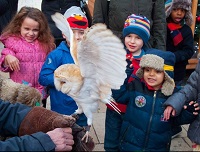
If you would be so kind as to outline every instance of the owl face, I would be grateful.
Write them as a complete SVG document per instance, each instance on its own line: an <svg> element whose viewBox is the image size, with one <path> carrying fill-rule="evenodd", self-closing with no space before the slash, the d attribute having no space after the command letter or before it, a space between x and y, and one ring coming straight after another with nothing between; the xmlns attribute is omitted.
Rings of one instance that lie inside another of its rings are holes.
<svg viewBox="0 0 200 152"><path fill-rule="evenodd" d="M79 91L83 83L83 79L81 75L80 70L78 66L73 64L64 64L57 68L54 72L54 83L57 90L69 95L72 94L73 94Z"/></svg>

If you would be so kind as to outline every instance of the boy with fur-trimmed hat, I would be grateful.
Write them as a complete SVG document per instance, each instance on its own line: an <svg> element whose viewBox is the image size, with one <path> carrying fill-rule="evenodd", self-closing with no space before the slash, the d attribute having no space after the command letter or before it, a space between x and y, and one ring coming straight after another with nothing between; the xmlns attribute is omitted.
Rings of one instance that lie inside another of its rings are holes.
<svg viewBox="0 0 200 152"><path fill-rule="evenodd" d="M121 128L120 134L119 147L120 151L169 151L170 147L171 139L171 128L172 124L186 124L194 120L196 116L192 112L186 109L182 111L181 115L170 119L171 120L165 121L163 118L164 108L163 104L169 96L173 93L175 85L173 78L173 68L175 61L175 55L170 52L153 49L147 50L145 55L143 55L140 61L140 68L137 70L136 75L139 78L136 78L131 82L127 85L125 84L121 86L120 93L118 90L114 90L115 92L114 97L118 102L128 104L125 115L123 117L123 122Z"/></svg>
<svg viewBox="0 0 200 152"><path fill-rule="evenodd" d="M129 63L130 67L128 66L126 70L127 76L128 74L128 79L126 79L124 83L126 83L130 82L135 79L135 74L137 70L139 67L139 63L141 58L145 53L146 49L145 46L149 39L150 35L150 23L148 19L144 16L140 16L135 14L131 14L133 15L128 16L124 24L123 35L124 42L125 48L127 52L127 60ZM119 135L122 122L123 114L125 113L126 109L126 104L121 104L119 103L115 105L120 109L121 113L121 115L115 112L113 108L108 105L107 104L106 117L105 128L104 149L107 151L119 151L118 146L119 148Z"/></svg>
<svg viewBox="0 0 200 152"><path fill-rule="evenodd" d="M167 24L167 33L166 50L174 53L176 58L176 62L174 68L174 79L176 86L181 86L183 85L183 81L186 73L186 65L188 64L188 60L191 58L194 53L193 47L193 43L194 43L192 31L190 27L193 21L193 19L191 11L191 0L167 0L165 4L165 8ZM173 138L177 136L182 130L181 126L175 126L173 130Z"/></svg>
<svg viewBox="0 0 200 152"><path fill-rule="evenodd" d="M176 85L182 85L182 82L185 76L186 68L187 63L188 65L188 60L191 58L194 53L193 48L193 43L194 43L192 31L190 27L193 21L193 19L191 11L191 0L167 0L165 4L165 8L167 24L167 40L166 45L167 51L170 51L174 53L176 58L176 62L174 68L174 80Z"/></svg>
<svg viewBox="0 0 200 152"><path fill-rule="evenodd" d="M61 114L70 115L74 113L77 108L77 106L75 102L72 98L65 94L64 94L56 89L54 83L54 72L60 65L65 64L74 63L73 59L70 53L69 47L69 41L68 43L66 37L63 33L63 36L66 40L66 41L62 41L59 46L48 55L45 62L42 67L39 77L39 83L44 86L46 86L49 88L50 96L51 110L55 111ZM82 11L80 7L74 6L72 6L66 11L64 15L70 26L74 34L76 40L79 41L83 38L84 30L87 29L88 25L88 21L85 15ZM77 122L80 126L86 126L87 124L87 119L85 115L81 114L78 119Z"/></svg>

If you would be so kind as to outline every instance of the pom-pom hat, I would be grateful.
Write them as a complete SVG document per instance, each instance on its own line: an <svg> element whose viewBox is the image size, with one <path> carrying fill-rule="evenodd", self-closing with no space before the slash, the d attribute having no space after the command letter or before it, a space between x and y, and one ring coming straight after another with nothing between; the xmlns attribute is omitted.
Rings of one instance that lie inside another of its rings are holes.
<svg viewBox="0 0 200 152"><path fill-rule="evenodd" d="M150 22L145 16L141 16L133 14L129 16L128 17L125 22L124 25L123 33L123 37L125 37L130 34L133 33L133 34L137 34L144 42L144 43L148 42L150 35Z"/></svg>
<svg viewBox="0 0 200 152"><path fill-rule="evenodd" d="M170 15L173 9L180 8L184 9L185 11L186 9L185 20L186 24L189 26L191 26L193 22L193 17L191 11L191 0L167 0L165 4L165 11L166 17L167 19Z"/></svg>
<svg viewBox="0 0 200 152"><path fill-rule="evenodd" d="M86 29L88 26L88 21L85 14L82 12L81 8L76 6L73 6L68 9L67 10L64 14L64 15L66 18L69 24L72 29Z"/></svg>
<svg viewBox="0 0 200 152"><path fill-rule="evenodd" d="M144 74L144 70L142 70L146 67L153 68L160 71L164 71L165 75L165 79L162 85L161 91L164 95L168 96L172 94L174 90L175 84L173 79L174 75L174 71L175 57L174 53L167 51L163 51L155 49L148 49L145 55L143 55L140 61L140 67L137 71L136 74L139 78L143 78Z"/></svg>

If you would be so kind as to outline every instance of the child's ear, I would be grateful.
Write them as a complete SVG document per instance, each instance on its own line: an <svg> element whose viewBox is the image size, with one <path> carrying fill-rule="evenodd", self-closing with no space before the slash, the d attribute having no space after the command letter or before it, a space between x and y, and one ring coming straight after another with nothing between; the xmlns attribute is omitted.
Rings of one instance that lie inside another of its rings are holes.
<svg viewBox="0 0 200 152"><path fill-rule="evenodd" d="M70 46L70 42L68 41L66 36L63 34L62 35L63 37L66 41L69 46Z"/></svg>

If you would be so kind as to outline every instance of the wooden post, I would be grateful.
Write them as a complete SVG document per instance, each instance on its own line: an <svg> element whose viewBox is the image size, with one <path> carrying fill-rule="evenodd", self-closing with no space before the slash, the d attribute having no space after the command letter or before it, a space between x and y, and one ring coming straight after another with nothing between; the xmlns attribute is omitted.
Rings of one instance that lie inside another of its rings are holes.
<svg viewBox="0 0 200 152"><path fill-rule="evenodd" d="M194 36L195 25L196 21L196 16L197 10L198 0L192 0L192 9L191 10L193 18L193 25L192 23L191 28Z"/></svg>
<svg viewBox="0 0 200 152"><path fill-rule="evenodd" d="M192 23L191 28L193 35L194 37L195 26L196 20L196 16L197 10L198 0L192 0L192 6L191 11L193 18L193 25ZM188 60L188 66L187 64L186 69L195 69L195 68L198 63L198 59L196 58L192 58ZM199 40L199 46L200 44L200 38ZM200 48L199 51L200 53Z"/></svg>

